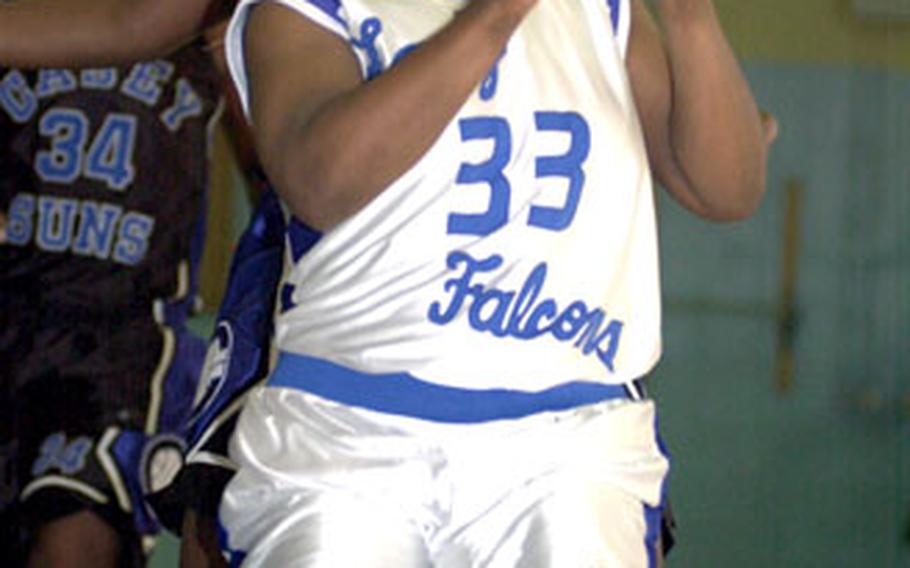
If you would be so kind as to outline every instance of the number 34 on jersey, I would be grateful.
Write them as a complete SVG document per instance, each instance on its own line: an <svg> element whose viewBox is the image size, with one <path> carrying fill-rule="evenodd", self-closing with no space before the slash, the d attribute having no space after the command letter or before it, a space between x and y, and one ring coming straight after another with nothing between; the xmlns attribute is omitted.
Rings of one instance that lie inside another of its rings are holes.
<svg viewBox="0 0 910 568"><path fill-rule="evenodd" d="M204 104L186 79L180 78L168 89L175 65L166 61L137 63L124 73L114 68L75 71L56 69L38 71L33 87L19 70L11 70L0 80L0 108L13 123L25 125L35 121L41 149L34 154L32 166L37 177L45 184L70 185L81 179L118 193L128 192L136 177L134 158L139 122L137 115L127 112L107 112L93 124L85 110L74 105L41 105L43 100L76 91L116 93L118 99L135 101L150 109L156 108L168 91L172 91L156 118L169 132L176 133L187 119L202 115ZM68 251L131 265L142 261L154 227L154 218L136 211L125 210L112 195L111 201L84 200L22 192L12 199L8 214L7 243L22 246L33 240L40 249L53 252Z"/></svg>

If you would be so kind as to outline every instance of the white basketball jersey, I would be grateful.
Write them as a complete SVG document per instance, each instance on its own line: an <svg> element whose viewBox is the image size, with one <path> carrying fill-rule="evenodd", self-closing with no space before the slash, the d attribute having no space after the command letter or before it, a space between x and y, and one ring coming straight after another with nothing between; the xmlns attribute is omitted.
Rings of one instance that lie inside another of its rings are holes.
<svg viewBox="0 0 910 568"><path fill-rule="evenodd" d="M501 57L423 158L357 213L329 231L302 255L300 237L290 230L282 309L277 319L276 342L280 351L310 356L367 374L404 373L427 382L448 387L539 391L575 380L619 384L647 374L660 355L659 277L652 186L642 134L625 69L624 56L630 21L629 0L541 0L513 35ZM275 0L347 40L359 59L366 80L382 73L449 21L467 2L460 0ZM230 69L245 105L248 94L242 49L243 27L254 0L242 0L232 22L227 45ZM396 144L395 132L388 132L388 144Z"/></svg>

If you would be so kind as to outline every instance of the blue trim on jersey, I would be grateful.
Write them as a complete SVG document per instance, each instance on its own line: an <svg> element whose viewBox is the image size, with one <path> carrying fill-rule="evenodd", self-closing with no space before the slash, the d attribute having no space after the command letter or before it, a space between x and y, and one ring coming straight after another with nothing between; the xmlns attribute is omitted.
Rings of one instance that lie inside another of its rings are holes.
<svg viewBox="0 0 910 568"><path fill-rule="evenodd" d="M619 25L620 0L607 0L607 3L610 9L611 21L614 33L618 33Z"/></svg>
<svg viewBox="0 0 910 568"><path fill-rule="evenodd" d="M304 255L320 240L322 233L308 226L294 217L291 217L288 224L287 229L288 239L292 256L294 263L299 262Z"/></svg>
<svg viewBox="0 0 910 568"><path fill-rule="evenodd" d="M342 25L346 27L346 22L341 15L341 4L339 0L307 0L309 4L313 6Z"/></svg>
<svg viewBox="0 0 910 568"><path fill-rule="evenodd" d="M624 385L578 381L568 382L546 390L533 392L502 389L475 390L434 384L418 379L407 373L368 374L327 361L303 355L281 352L276 367L268 381L268 386L294 388L341 403L387 413L447 423L475 423L501 419L518 418L541 412L565 410L610 399L630 399L629 393Z"/></svg>

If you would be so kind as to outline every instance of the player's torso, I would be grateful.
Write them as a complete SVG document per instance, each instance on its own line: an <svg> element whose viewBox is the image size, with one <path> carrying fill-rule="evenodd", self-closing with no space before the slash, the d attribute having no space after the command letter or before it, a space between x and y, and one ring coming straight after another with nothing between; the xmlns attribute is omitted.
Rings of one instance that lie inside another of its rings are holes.
<svg viewBox="0 0 910 568"><path fill-rule="evenodd" d="M621 37L629 22L613 21L607 2L543 0L516 32L498 62L423 159L353 217L329 232L305 255L296 255L295 234L291 231L291 256L277 329L279 348L325 358L367 372L407 372L429 381L474 388L503 387L538 389L569 380L588 379L621 382L647 372L659 352L657 270L651 187L640 129L623 66ZM345 0L332 25L343 24L368 78L382 72L450 19L465 2Z"/></svg>
<svg viewBox="0 0 910 568"><path fill-rule="evenodd" d="M210 59L200 44L193 44L169 58L122 67L84 70L45 69L34 71L0 69L0 206L8 218L7 243L0 247L0 283L6 288L30 291L51 303L124 309L128 306L148 305L154 298L174 295L182 284L177 267L192 257L193 238L203 209L207 177L208 136L220 99Z"/></svg>

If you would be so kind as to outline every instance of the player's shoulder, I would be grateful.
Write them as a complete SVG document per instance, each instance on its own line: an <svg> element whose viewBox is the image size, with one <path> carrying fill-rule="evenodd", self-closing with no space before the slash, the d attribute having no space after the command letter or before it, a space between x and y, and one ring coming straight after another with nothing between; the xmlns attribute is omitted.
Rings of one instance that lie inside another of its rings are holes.
<svg viewBox="0 0 910 568"><path fill-rule="evenodd" d="M345 10L341 0L238 0L236 11L243 11L257 4L268 3L280 5L310 17L320 23L344 26L346 19Z"/></svg>

